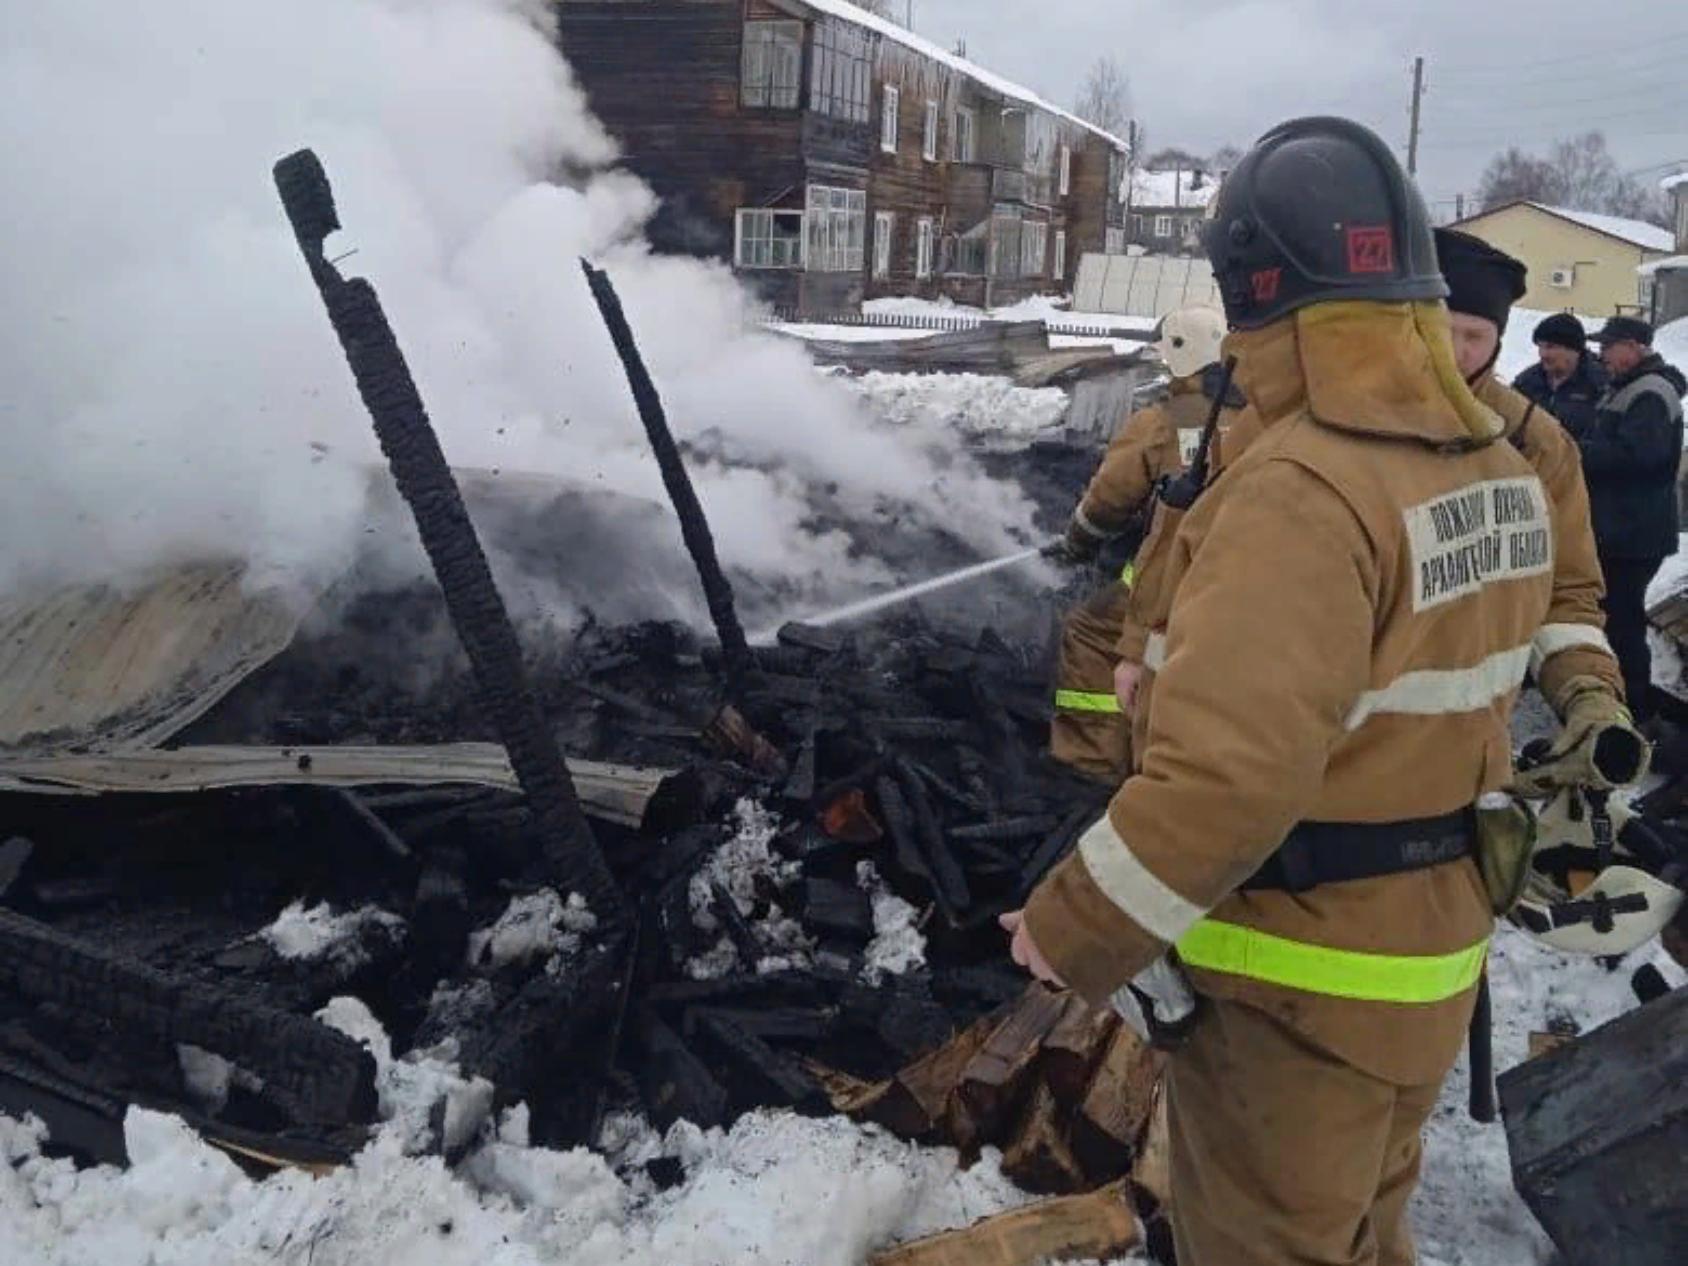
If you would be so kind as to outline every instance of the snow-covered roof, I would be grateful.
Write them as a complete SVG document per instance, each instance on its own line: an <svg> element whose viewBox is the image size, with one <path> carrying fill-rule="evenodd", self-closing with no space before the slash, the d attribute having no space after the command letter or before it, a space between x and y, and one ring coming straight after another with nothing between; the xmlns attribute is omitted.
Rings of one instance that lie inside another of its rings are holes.
<svg viewBox="0 0 1688 1266"><path fill-rule="evenodd" d="M1681 269L1688 269L1688 254L1682 254L1652 260L1637 267L1637 273L1644 277L1651 277L1661 271L1673 271Z"/></svg>
<svg viewBox="0 0 1688 1266"><path fill-rule="evenodd" d="M1100 137L1121 151L1129 149L1124 140L1045 100L1029 89L995 74L893 22L870 13L848 0L799 0L810 9L868 29L921 55L944 65L973 80L992 92L1057 116Z"/></svg>
<svg viewBox="0 0 1688 1266"><path fill-rule="evenodd" d="M1528 204L1551 214L1577 223L1591 229L1653 251L1672 251L1675 245L1674 235L1669 231L1643 221L1552 206L1532 201Z"/></svg>
<svg viewBox="0 0 1688 1266"><path fill-rule="evenodd" d="M1218 188L1219 180L1215 173L1201 173L1198 186L1196 172L1188 169L1166 171L1136 170L1131 175L1130 203L1133 208L1186 207L1194 209L1205 209Z"/></svg>
<svg viewBox="0 0 1688 1266"><path fill-rule="evenodd" d="M1688 185L1688 171L1684 171L1666 177L1660 181L1660 189L1670 192L1680 186Z"/></svg>

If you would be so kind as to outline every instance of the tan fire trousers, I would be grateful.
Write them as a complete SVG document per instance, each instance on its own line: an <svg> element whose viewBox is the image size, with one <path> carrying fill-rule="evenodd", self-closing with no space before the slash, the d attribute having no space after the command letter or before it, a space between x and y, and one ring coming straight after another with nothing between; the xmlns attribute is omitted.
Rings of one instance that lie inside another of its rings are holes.
<svg viewBox="0 0 1688 1266"><path fill-rule="evenodd" d="M1172 1165L1172 1221L1180 1266L1412 1266L1416 1259L1405 1211L1420 1170L1422 1127L1437 1101L1439 1085L1401 1087L1375 1079L1306 1043L1267 1014L1243 1004L1215 1001L1186 1046L1169 1061L1168 1099Z"/></svg>
<svg viewBox="0 0 1688 1266"><path fill-rule="evenodd" d="M1114 786L1122 782L1130 767L1131 720L1120 711L1115 694L1114 669L1119 657L1117 646L1129 604L1130 590L1116 579L1075 608L1065 622L1056 677L1055 710L1051 734L1051 751L1056 759L1084 774Z"/></svg>

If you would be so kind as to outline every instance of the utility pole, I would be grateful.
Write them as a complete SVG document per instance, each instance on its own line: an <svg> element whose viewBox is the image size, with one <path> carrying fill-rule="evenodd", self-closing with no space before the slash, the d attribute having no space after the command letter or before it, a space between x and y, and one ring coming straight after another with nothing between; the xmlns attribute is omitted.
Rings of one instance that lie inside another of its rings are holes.
<svg viewBox="0 0 1688 1266"><path fill-rule="evenodd" d="M1420 134L1421 106L1423 87L1424 57L1415 57L1414 68L1407 170L1409 175L1416 175Z"/></svg>

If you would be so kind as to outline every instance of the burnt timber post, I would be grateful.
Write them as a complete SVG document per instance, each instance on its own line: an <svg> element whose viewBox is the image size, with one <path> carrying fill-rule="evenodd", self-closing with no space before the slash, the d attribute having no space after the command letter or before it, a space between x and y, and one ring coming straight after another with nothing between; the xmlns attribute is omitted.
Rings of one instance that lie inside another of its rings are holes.
<svg viewBox="0 0 1688 1266"><path fill-rule="evenodd" d="M618 295L608 275L582 259L582 268L624 368L643 424L680 523L683 539L697 570L709 610L720 641L729 681L736 689L753 666L750 648L736 611L732 589L718 559L713 536L673 435L659 394L640 353Z"/></svg>
<svg viewBox="0 0 1688 1266"><path fill-rule="evenodd" d="M542 836L552 877L561 888L581 894L607 926L626 921L626 906L586 820L566 764L527 680L519 642L458 488L402 352L372 285L365 278L343 278L324 254L324 239L340 227L329 180L317 156L307 148L280 160L273 169L276 187L402 496L410 508L457 633L467 653L484 704L495 725Z"/></svg>

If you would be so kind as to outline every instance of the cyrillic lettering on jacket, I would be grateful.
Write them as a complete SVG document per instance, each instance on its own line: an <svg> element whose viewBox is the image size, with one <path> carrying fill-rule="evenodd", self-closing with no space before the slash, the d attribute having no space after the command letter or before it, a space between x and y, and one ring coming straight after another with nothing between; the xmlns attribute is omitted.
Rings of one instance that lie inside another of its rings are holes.
<svg viewBox="0 0 1688 1266"><path fill-rule="evenodd" d="M1542 484L1532 476L1477 482L1404 511L1415 579L1412 608L1417 613L1480 591L1486 584L1548 573L1553 569L1554 555L1550 516Z"/></svg>

